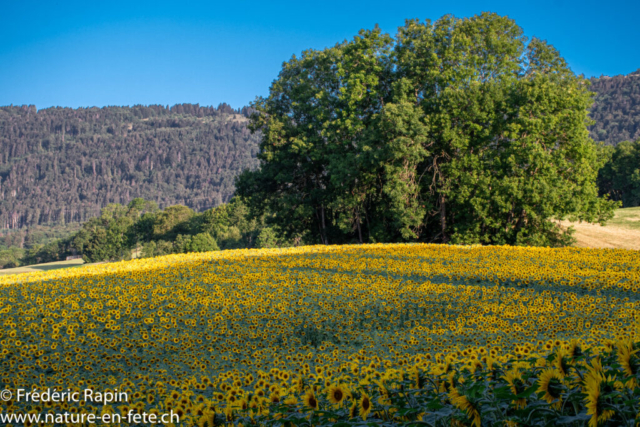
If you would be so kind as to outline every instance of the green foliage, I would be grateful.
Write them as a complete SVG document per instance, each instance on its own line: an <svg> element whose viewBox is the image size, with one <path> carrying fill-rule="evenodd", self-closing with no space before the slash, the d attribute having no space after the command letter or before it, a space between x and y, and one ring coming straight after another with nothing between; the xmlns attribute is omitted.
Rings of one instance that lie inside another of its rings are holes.
<svg viewBox="0 0 640 427"><path fill-rule="evenodd" d="M621 365L619 353L609 350L598 356L593 356L588 348L583 354L579 348L575 355L557 350L543 360L548 367L535 366L541 362L532 357L526 360L514 359L504 364L487 364L488 357L468 363L452 363L442 357L437 368L431 372L419 368L393 380L366 381L355 390L349 391L354 406L332 404L326 394L314 393L317 404L315 411L296 399L286 405L288 395L280 396L280 401L270 404L264 415L255 410L237 408L226 416L237 423L270 426L296 425L303 426L452 426L506 426L515 425L538 426L566 425L570 426L601 425L613 426L632 425L637 418L640 395L639 374L628 375ZM307 344L314 346L320 331L304 329ZM317 391L325 388L325 381L321 379L304 386ZM566 376L552 366L560 356L567 371ZM363 417L362 399L366 397L370 408ZM547 380L550 373L556 376L554 382ZM640 344L635 342L633 349L637 352ZM225 421L222 415L218 421Z"/></svg>
<svg viewBox="0 0 640 427"><path fill-rule="evenodd" d="M154 237L154 226L156 218L156 214L149 212L142 215L136 222L131 230L131 239L136 242L147 242L151 241Z"/></svg>
<svg viewBox="0 0 640 427"><path fill-rule="evenodd" d="M153 228L154 237L159 239L162 238L168 239L173 238L179 234L184 233L188 233L190 228L190 221L195 213L188 207L180 205L167 207L164 211L157 214L154 221Z"/></svg>
<svg viewBox="0 0 640 427"><path fill-rule="evenodd" d="M130 208L117 204L111 204L102 209L100 217L89 220L76 235L70 239L70 245L72 249L83 255L83 259L87 262L122 259L130 258L131 236L131 231L137 219L138 211L134 208Z"/></svg>
<svg viewBox="0 0 640 427"><path fill-rule="evenodd" d="M55 241L42 245L36 245L26 251L20 261L19 265L25 265L45 263L52 262L64 259L68 252L67 248L63 241Z"/></svg>
<svg viewBox="0 0 640 427"><path fill-rule="evenodd" d="M176 246L174 243L162 240L152 241L143 245L142 254L143 257L151 257L167 255L173 253L176 247L180 245L183 241L182 239ZM184 248L178 248L181 249L177 252L182 252Z"/></svg>
<svg viewBox="0 0 640 427"><path fill-rule="evenodd" d="M38 245L44 245L53 241L66 238L78 231L80 228L80 224L55 225L38 225L23 229L5 229L3 233L0 233L0 249L12 248L31 249Z"/></svg>
<svg viewBox="0 0 640 427"><path fill-rule="evenodd" d="M208 233L200 233L190 238L191 239L188 246L186 252L204 252L215 251L220 250L214 238Z"/></svg>
<svg viewBox="0 0 640 427"><path fill-rule="evenodd" d="M252 218L247 207L241 199L235 198L228 203L208 210L200 214L183 205L171 206L159 211L155 202L137 198L127 205L111 204L101 210L101 215L86 222L78 232L66 238L52 241L45 245L39 244L16 256L1 252L0 263L34 264L62 260L69 255L81 255L86 262L108 261L130 259L134 250L140 250L141 257L152 257L170 254L215 251L222 249L233 249L257 247L272 247L289 245L274 228L265 228L264 217Z"/></svg>
<svg viewBox="0 0 640 427"><path fill-rule="evenodd" d="M200 220L195 222L199 227L199 231L211 234L219 245L221 249L235 249L256 247L256 239L265 225L265 214L254 215L240 197L234 197L229 203L206 211L202 215Z"/></svg>
<svg viewBox="0 0 640 427"><path fill-rule="evenodd" d="M7 248L9 249L0 250L0 269L17 267L21 265L21 259L24 255L24 250L19 248Z"/></svg>
<svg viewBox="0 0 640 427"><path fill-rule="evenodd" d="M230 221L226 204L210 209L201 214L200 229L204 232L208 233L218 240L222 239L225 234L227 233L230 226Z"/></svg>
<svg viewBox="0 0 640 427"><path fill-rule="evenodd" d="M278 238L276 233L273 229L269 227L264 227L260 232L256 240L256 248L273 248L278 246L277 244Z"/></svg>
<svg viewBox="0 0 640 427"><path fill-rule="evenodd" d="M321 51L309 50L285 63L267 98L258 98L250 128L261 132L260 169L243 173L236 181L237 193L246 200L253 215L270 212L264 219L286 237L304 234L309 242L331 243L409 241L560 246L570 243L572 238L553 223L553 219L564 217L602 223L612 217L615 203L599 197L595 179L604 162L588 135L588 110L593 102L585 80L574 75L552 45L538 39L528 40L513 20L488 13L466 19L446 16L435 22L407 21L394 39L378 30L362 31L354 39Z"/></svg>
<svg viewBox="0 0 640 427"><path fill-rule="evenodd" d="M615 148L611 147L603 148L603 154L608 159L606 164L600 171L598 178L599 189L602 194L607 194L614 200L622 202L622 207L631 207L640 206L640 139L632 143L627 141L619 143Z"/></svg>
<svg viewBox="0 0 640 427"><path fill-rule="evenodd" d="M157 211L158 207L157 203L153 201L149 201L139 197L132 200L127 206L131 210L135 209L141 214L149 212L153 213Z"/></svg>
<svg viewBox="0 0 640 427"><path fill-rule="evenodd" d="M150 241L152 242L145 243L142 248L141 256L144 258L147 258L156 256L156 253L157 245L155 241Z"/></svg>

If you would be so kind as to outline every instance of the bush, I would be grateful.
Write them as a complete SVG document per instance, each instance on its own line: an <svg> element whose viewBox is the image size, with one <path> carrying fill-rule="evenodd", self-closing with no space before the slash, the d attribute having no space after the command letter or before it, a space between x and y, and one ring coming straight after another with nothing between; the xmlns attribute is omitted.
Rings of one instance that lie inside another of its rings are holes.
<svg viewBox="0 0 640 427"><path fill-rule="evenodd" d="M276 233L271 227L266 227L261 230L256 240L256 248L272 248L277 247L277 237Z"/></svg>
<svg viewBox="0 0 640 427"><path fill-rule="evenodd" d="M189 243L187 246L189 252L203 252L216 251L220 250L214 238L210 234L205 232L206 233L200 233L192 237L191 238Z"/></svg>

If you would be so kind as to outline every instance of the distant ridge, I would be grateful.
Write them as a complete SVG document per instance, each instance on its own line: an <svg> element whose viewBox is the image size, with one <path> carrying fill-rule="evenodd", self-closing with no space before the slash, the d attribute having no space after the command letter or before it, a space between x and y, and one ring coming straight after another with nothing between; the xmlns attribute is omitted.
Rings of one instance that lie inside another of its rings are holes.
<svg viewBox="0 0 640 427"><path fill-rule="evenodd" d="M38 224L60 224L83 221L99 215L100 209L109 203L127 203L136 196L159 202L160 207L183 204L200 211L230 200L234 190L234 177L244 169L257 167L258 136L249 134L246 123L250 108L235 110L224 103L217 107L202 107L196 104L179 104L172 107L158 105L125 107L83 108L74 109L57 107L38 110L33 105L0 107L0 229L16 229Z"/></svg>
<svg viewBox="0 0 640 427"><path fill-rule="evenodd" d="M640 139L640 68L638 70L627 75L607 76L602 76L598 78L591 78L591 90L595 92L595 102L590 116L597 122L590 127L590 135L596 141L601 141L608 145L616 145L620 142L627 140L632 141Z"/></svg>

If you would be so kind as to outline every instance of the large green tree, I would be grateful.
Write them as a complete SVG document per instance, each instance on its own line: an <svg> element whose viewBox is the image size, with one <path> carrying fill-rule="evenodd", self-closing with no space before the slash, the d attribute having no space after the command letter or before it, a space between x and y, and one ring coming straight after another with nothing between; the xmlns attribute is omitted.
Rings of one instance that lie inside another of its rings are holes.
<svg viewBox="0 0 640 427"><path fill-rule="evenodd" d="M269 211L272 223L287 235L304 235L309 242L333 243L375 241L431 241L471 243L561 245L569 240L553 220L566 217L600 223L611 217L614 204L598 197L595 180L602 161L587 131L590 96L585 79L575 76L555 48L538 39L528 40L513 20L489 13L463 20L448 15L435 22L407 21L394 39L378 30L362 31L352 40L321 51L309 50L285 63L267 98L260 98L253 104L252 130L261 130L260 169L243 173L237 180L237 190L255 213Z"/></svg>

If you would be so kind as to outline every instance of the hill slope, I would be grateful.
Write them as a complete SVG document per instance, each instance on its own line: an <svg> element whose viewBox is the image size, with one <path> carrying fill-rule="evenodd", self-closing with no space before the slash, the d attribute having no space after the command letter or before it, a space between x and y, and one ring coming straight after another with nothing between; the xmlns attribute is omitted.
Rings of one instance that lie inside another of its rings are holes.
<svg viewBox="0 0 640 427"><path fill-rule="evenodd" d="M612 77L605 76L591 79L591 88L595 93L595 103L590 116L597 122L590 127L590 135L596 141L602 141L609 145L614 145L625 140L632 141L640 138L640 69L628 75L620 75Z"/></svg>
<svg viewBox="0 0 640 427"><path fill-rule="evenodd" d="M13 229L40 224L60 224L84 221L99 214L100 209L109 203L127 203L136 196L155 201L162 207L182 203L196 210L203 210L229 200L234 191L233 179L241 170L257 167L258 135L251 135L246 126L248 110L235 111L225 104L217 108L182 104L168 108L161 106L114 107L78 109L52 108L36 111L35 106L0 107L0 229Z"/></svg>
<svg viewBox="0 0 640 427"><path fill-rule="evenodd" d="M633 425L625 421L636 419L640 377L635 343L640 342L640 329L636 327L640 305L640 258L627 251L564 248L482 247L415 244L371 244L229 251L170 256L18 275L0 275L0 303L3 313L3 350L12 356L2 359L4 387L10 390L42 389L42 382L66 389L89 383L94 391L126 390L126 399L114 399L106 409L123 416L140 408L150 415L170 411L180 417L173 425L230 425L227 416L237 425L310 425L319 426L504 425L507 419L519 425L544 426L587 424L594 388L607 387L601 398L612 410L607 426ZM51 401L50 413L106 414L101 401ZM24 414L33 409L27 401L16 399L0 414ZM478 422L469 419L467 407Z"/></svg>

